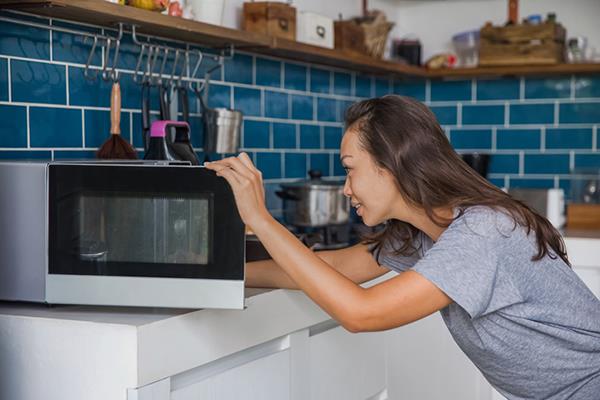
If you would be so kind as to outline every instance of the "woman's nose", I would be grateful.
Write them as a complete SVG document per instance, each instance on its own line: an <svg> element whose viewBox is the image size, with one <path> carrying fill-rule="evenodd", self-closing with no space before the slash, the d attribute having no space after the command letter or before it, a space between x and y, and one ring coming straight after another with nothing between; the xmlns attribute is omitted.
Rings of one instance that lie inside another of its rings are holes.
<svg viewBox="0 0 600 400"><path fill-rule="evenodd" d="M347 176L344 183L343 192L343 193L345 196L350 198L352 196L352 192L350 186L349 178Z"/></svg>

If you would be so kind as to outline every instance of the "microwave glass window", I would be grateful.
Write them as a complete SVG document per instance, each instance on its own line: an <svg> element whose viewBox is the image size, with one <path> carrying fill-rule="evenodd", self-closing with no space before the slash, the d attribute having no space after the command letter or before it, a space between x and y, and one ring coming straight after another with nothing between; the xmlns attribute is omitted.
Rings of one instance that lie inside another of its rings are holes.
<svg viewBox="0 0 600 400"><path fill-rule="evenodd" d="M211 262L211 209L211 199L207 197L182 197L178 195L154 197L142 194L120 193L84 193L79 197L78 246L80 259L86 261L95 261L101 264L119 262L146 264L184 264L205 265Z"/></svg>

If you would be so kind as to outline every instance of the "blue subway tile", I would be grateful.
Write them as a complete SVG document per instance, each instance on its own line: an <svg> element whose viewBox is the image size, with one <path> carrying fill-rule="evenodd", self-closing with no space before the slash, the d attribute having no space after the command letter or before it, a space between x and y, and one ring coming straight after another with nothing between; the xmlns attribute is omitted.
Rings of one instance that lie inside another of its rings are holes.
<svg viewBox="0 0 600 400"><path fill-rule="evenodd" d="M292 119L309 120L313 119L313 96L290 95L292 96Z"/></svg>
<svg viewBox="0 0 600 400"><path fill-rule="evenodd" d="M339 153L335 153L332 155L333 159L333 176L344 176L347 174L346 173L341 162L340 161L340 155Z"/></svg>
<svg viewBox="0 0 600 400"><path fill-rule="evenodd" d="M333 93L340 95L351 95L351 80L352 76L347 73L338 72L334 72L334 88Z"/></svg>
<svg viewBox="0 0 600 400"><path fill-rule="evenodd" d="M252 84L252 74L252 57L246 55L236 54L233 58L226 61L224 67L225 76L225 80L229 82L236 82L241 83Z"/></svg>
<svg viewBox="0 0 600 400"><path fill-rule="evenodd" d="M570 96L570 89L571 83L570 78L552 79L526 78L525 81L525 92L524 94L526 99L537 98L566 98Z"/></svg>
<svg viewBox="0 0 600 400"><path fill-rule="evenodd" d="M273 123L273 144L275 148L296 148L296 125L287 123Z"/></svg>
<svg viewBox="0 0 600 400"><path fill-rule="evenodd" d="M227 108L231 108L231 87L227 85L211 84L210 86L208 98L208 106L214 108L220 107ZM252 101L245 99L247 100L241 101L252 110L255 110L248 104ZM247 94L245 91L237 92L236 90L236 94L241 97ZM240 109L240 104L239 106L237 97L234 101L236 102L236 108ZM244 89L242 88L235 88L238 89ZM247 90L253 90L252 88Z"/></svg>
<svg viewBox="0 0 600 400"><path fill-rule="evenodd" d="M235 87L233 90L233 101L235 105L234 108L240 111L245 115L260 116L260 90L239 87Z"/></svg>
<svg viewBox="0 0 600 400"><path fill-rule="evenodd" d="M257 168L261 171L264 179L275 179L282 178L281 167L281 153L270 153L258 152L256 155L257 164Z"/></svg>
<svg viewBox="0 0 600 400"><path fill-rule="evenodd" d="M329 167L330 164L329 159L329 154L316 153L312 153L310 156L310 170L320 170L323 176L330 176L331 174Z"/></svg>
<svg viewBox="0 0 600 400"><path fill-rule="evenodd" d="M565 174L569 173L569 154L526 154L524 160L524 170L525 174L533 173L541 174L546 173Z"/></svg>
<svg viewBox="0 0 600 400"><path fill-rule="evenodd" d="M512 104L509 111L510 117L510 124L549 124L554 122L554 104Z"/></svg>
<svg viewBox="0 0 600 400"><path fill-rule="evenodd" d="M485 130L451 130L450 136L451 140L451 143L455 149L491 149L492 139L491 141L492 134L491 130L487 129Z"/></svg>
<svg viewBox="0 0 600 400"><path fill-rule="evenodd" d="M493 174L498 173L504 173L508 174L513 173L519 173L519 156L516 154L492 154L490 158L489 173Z"/></svg>
<svg viewBox="0 0 600 400"><path fill-rule="evenodd" d="M123 73L120 76L119 80L121 88L122 102L122 108L140 110L141 108L141 86L133 81L133 74ZM151 110L159 110L158 93L158 89L153 87L150 96ZM82 96L86 96L83 92ZM106 98L106 95L101 96ZM98 100L102 102L102 99Z"/></svg>
<svg viewBox="0 0 600 400"><path fill-rule="evenodd" d="M132 128L133 144L135 148L143 148L142 127L141 117L141 113L133 113ZM153 112L150 116L151 123L159 119L159 115L154 113ZM194 131L192 128L191 134L194 139ZM197 142L192 142L195 144Z"/></svg>
<svg viewBox="0 0 600 400"><path fill-rule="evenodd" d="M285 153L285 178L302 178L306 177L307 173L306 165L307 161L306 158L306 154L300 153Z"/></svg>
<svg viewBox="0 0 600 400"><path fill-rule="evenodd" d="M264 187L265 193L265 202L268 209L273 216L276 217L275 213L281 212L282 208L282 200L276 194L281 188L279 183L265 183Z"/></svg>
<svg viewBox="0 0 600 400"><path fill-rule="evenodd" d="M88 151L80 150L59 150L54 152L54 160L71 160L76 159L74 160L87 159L92 159L96 158L96 151L86 150Z"/></svg>
<svg viewBox="0 0 600 400"><path fill-rule="evenodd" d="M577 77L575 80L575 97L580 98L600 97L600 78L593 76L586 76L582 77Z"/></svg>
<svg viewBox="0 0 600 400"><path fill-rule="evenodd" d="M380 97L390 93L390 79L376 78L375 81L375 95L376 97Z"/></svg>
<svg viewBox="0 0 600 400"><path fill-rule="evenodd" d="M0 125L0 147L11 147L9 148L27 147L27 116L26 107L7 105L0 105L0 121L3 121Z"/></svg>
<svg viewBox="0 0 600 400"><path fill-rule="evenodd" d="M12 56L49 60L50 50L50 40L49 31L45 29L18 24L8 22L0 21L0 32L3 32L0 36L0 54Z"/></svg>
<svg viewBox="0 0 600 400"><path fill-rule="evenodd" d="M519 130L512 130L504 129L499 131L498 129L496 139L497 149L539 149L541 145L540 130L536 129L526 130L527 129Z"/></svg>
<svg viewBox="0 0 600 400"><path fill-rule="evenodd" d="M204 146L204 130L203 121L201 117L197 116L192 116L194 117L190 117L189 123L190 127L190 138L193 148L200 148ZM140 135L135 130L133 133L134 138Z"/></svg>
<svg viewBox="0 0 600 400"><path fill-rule="evenodd" d="M462 110L462 125L500 125L504 124L504 105L463 105Z"/></svg>
<svg viewBox="0 0 600 400"><path fill-rule="evenodd" d="M433 106L429 108L435 115L440 125L457 125L457 106Z"/></svg>
<svg viewBox="0 0 600 400"><path fill-rule="evenodd" d="M368 76L360 75L356 75L355 82L355 95L358 97L371 98L373 95L373 89L372 91L373 85L372 78Z"/></svg>
<svg viewBox="0 0 600 400"><path fill-rule="evenodd" d="M284 72L284 88L289 89L304 91L308 90L307 89L307 68L303 66L289 63L285 63Z"/></svg>
<svg viewBox="0 0 600 400"><path fill-rule="evenodd" d="M340 100L342 101L338 101L338 106L339 112L337 117L337 121L342 122L346 121L345 120L345 116L347 109L355 102Z"/></svg>
<svg viewBox="0 0 600 400"><path fill-rule="evenodd" d="M84 69L76 67L69 67L69 101L70 105L83 106L106 107L110 107L110 99L112 84L111 82L107 82L102 79L89 80L84 78ZM123 95L123 87L121 86L122 97Z"/></svg>
<svg viewBox="0 0 600 400"><path fill-rule="evenodd" d="M337 110L337 101L332 99L318 98L317 101L317 120L322 121L326 121L333 122L337 120L338 113Z"/></svg>
<svg viewBox="0 0 600 400"><path fill-rule="evenodd" d="M5 160L51 160L51 151L38 151L26 150L22 151L10 150L8 151L0 151L0 159Z"/></svg>
<svg viewBox="0 0 600 400"><path fill-rule="evenodd" d="M563 189L567 203L571 202L572 198L572 190L571 192L572 180L570 179L559 179L559 188Z"/></svg>
<svg viewBox="0 0 600 400"><path fill-rule="evenodd" d="M310 72L310 91L318 93L330 93L330 79L331 73L330 71L311 67Z"/></svg>
<svg viewBox="0 0 600 400"><path fill-rule="evenodd" d="M12 101L18 102L66 104L66 85L65 78L66 74L64 66L47 63L32 62L17 60L11 60Z"/></svg>
<svg viewBox="0 0 600 400"><path fill-rule="evenodd" d="M496 79L492 80L477 80L477 100L501 100L518 99L520 96L520 81L517 79Z"/></svg>
<svg viewBox="0 0 600 400"><path fill-rule="evenodd" d="M572 103L560 104L559 117L560 123L600 123L600 102L589 102L583 103Z"/></svg>
<svg viewBox="0 0 600 400"><path fill-rule="evenodd" d="M30 107L30 141L31 147L82 147L82 114L80 110L72 109L51 108L39 107Z"/></svg>
<svg viewBox="0 0 600 400"><path fill-rule="evenodd" d="M288 118L288 113L289 95L286 93L270 91L266 90L265 93L265 116L272 118Z"/></svg>
<svg viewBox="0 0 600 400"><path fill-rule="evenodd" d="M9 97L8 96L8 61L5 59L0 59L0 101L7 101Z"/></svg>
<svg viewBox="0 0 600 400"><path fill-rule="evenodd" d="M600 153L594 154L575 154L575 166L574 164L575 169L583 169L587 171L596 171L596 172L600 171Z"/></svg>
<svg viewBox="0 0 600 400"><path fill-rule="evenodd" d="M320 148L321 141L320 140L320 127L316 125L300 125L300 148L305 148L303 149L309 148L316 149Z"/></svg>
<svg viewBox="0 0 600 400"><path fill-rule="evenodd" d="M554 188L554 179L543 179L521 178L509 178L509 187L512 188Z"/></svg>
<svg viewBox="0 0 600 400"><path fill-rule="evenodd" d="M439 81L431 81L430 87L431 93L431 101L450 101L471 100L471 81Z"/></svg>
<svg viewBox="0 0 600 400"><path fill-rule="evenodd" d="M324 129L324 148L329 149L339 149L340 147L342 135L342 128L337 127L333 127L325 126Z"/></svg>
<svg viewBox="0 0 600 400"><path fill-rule="evenodd" d="M593 139L593 132L591 128L584 129L584 128L575 129L559 128L550 128L546 130L545 145L547 149L592 149Z"/></svg>
<svg viewBox="0 0 600 400"><path fill-rule="evenodd" d="M277 87L281 87L281 63L282 62L268 59L258 58L256 60L256 85Z"/></svg>
<svg viewBox="0 0 600 400"><path fill-rule="evenodd" d="M88 59L89 54L93 46L93 39L87 36L75 35L68 33L56 31L53 31L53 60L56 61L69 62L82 64L86 64ZM102 47L97 44L90 62L91 65L102 66L101 48Z"/></svg>
<svg viewBox="0 0 600 400"><path fill-rule="evenodd" d="M100 147L110 136L111 123L109 111L93 110L85 110L84 114L85 122L85 147ZM129 113L121 113L121 122L120 120L121 135L125 140L130 141L130 118ZM138 134L141 143L141 134Z"/></svg>
<svg viewBox="0 0 600 400"><path fill-rule="evenodd" d="M492 178L487 180L489 181L489 182L499 188L503 188L504 186L504 179Z"/></svg>
<svg viewBox="0 0 600 400"><path fill-rule="evenodd" d="M416 99L421 101L425 101L426 97L426 82L421 80L414 81L394 81L393 86L393 93L395 94L412 97Z"/></svg>
<svg viewBox="0 0 600 400"><path fill-rule="evenodd" d="M244 120L244 140L243 142L244 148L269 148L269 122L260 121Z"/></svg>

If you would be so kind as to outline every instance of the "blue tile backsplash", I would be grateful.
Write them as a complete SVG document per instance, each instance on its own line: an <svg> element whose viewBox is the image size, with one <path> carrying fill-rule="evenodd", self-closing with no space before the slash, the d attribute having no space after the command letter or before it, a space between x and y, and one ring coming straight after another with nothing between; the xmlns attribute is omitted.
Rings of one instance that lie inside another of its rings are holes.
<svg viewBox="0 0 600 400"><path fill-rule="evenodd" d="M598 127L600 123L600 76L559 76L552 78L529 77L444 80L428 80L413 78L389 78L237 51L235 56L225 62L224 70L212 72L208 104L212 107L233 107L244 112L241 143L242 149L248 151L266 180L268 206L276 214L281 212L281 203L274 193L283 181L306 177L308 169L320 168L325 176L344 177L344 172L339 162L339 147L343 132L343 113L356 100L392 93L410 96L425 102L431 108L458 153L481 152L491 155L488 179L496 185L515 187L568 187L581 171L600 170L600 153L598 149ZM0 158L91 158L110 133L109 104L111 85L98 77L94 80L85 79L82 71L93 42L74 35L30 26L28 22L66 26L78 30L101 31L97 28L19 14L1 13L21 22L15 23L0 19L0 135ZM127 33L122 41L119 64L121 69L122 107L121 124L122 136L131 141L141 153L140 86L132 80L139 50ZM190 91L192 138L193 146L201 153L203 133L200 107L194 94ZM153 120L158 118L157 92L153 89L151 104ZM198 74L199 79L215 61L206 57ZM97 48L92 58L92 65L102 66L101 48ZM173 61L170 57L165 70L170 71Z"/></svg>

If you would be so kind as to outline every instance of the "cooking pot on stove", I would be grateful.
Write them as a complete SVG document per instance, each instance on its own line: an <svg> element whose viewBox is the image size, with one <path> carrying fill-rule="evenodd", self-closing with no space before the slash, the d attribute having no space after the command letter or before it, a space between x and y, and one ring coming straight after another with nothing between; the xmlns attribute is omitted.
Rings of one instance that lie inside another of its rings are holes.
<svg viewBox="0 0 600 400"><path fill-rule="evenodd" d="M283 199L284 219L287 224L302 227L318 227L349 223L350 199L343 194L343 182L338 180L331 180L323 179L321 171L317 170L309 170L310 179L281 184L282 190L275 193Z"/></svg>

